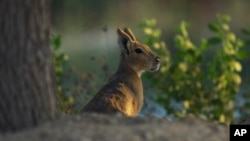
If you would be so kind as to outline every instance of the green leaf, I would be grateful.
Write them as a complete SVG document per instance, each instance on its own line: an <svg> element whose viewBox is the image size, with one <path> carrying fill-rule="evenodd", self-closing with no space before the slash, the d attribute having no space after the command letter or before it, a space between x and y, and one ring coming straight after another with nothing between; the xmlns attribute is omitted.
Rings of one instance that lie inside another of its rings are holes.
<svg viewBox="0 0 250 141"><path fill-rule="evenodd" d="M208 46L215 45L216 45L222 42L221 38L216 37L212 37L208 39L207 42Z"/></svg>
<svg viewBox="0 0 250 141"><path fill-rule="evenodd" d="M148 27L153 27L157 24L157 20L153 18L149 19L146 19L142 21L139 25L139 27L143 28Z"/></svg>
<svg viewBox="0 0 250 141"><path fill-rule="evenodd" d="M217 20L218 18L221 22L226 23L230 22L231 21L231 17L229 15L217 14Z"/></svg>
<svg viewBox="0 0 250 141"><path fill-rule="evenodd" d="M250 55L250 52L245 51L241 51L239 52L238 52L236 56L237 56L238 59L243 60L249 57L250 57L249 53Z"/></svg>
<svg viewBox="0 0 250 141"><path fill-rule="evenodd" d="M147 19L146 22L147 25L152 27L156 25L157 24L157 20L153 18L149 19Z"/></svg>
<svg viewBox="0 0 250 141"><path fill-rule="evenodd" d="M52 35L51 38L52 45L55 50L59 49L61 46L61 36L59 35Z"/></svg>
<svg viewBox="0 0 250 141"><path fill-rule="evenodd" d="M182 21L180 26L180 30L182 31L180 31L184 37L188 37L188 33L187 28L188 28L190 24L188 22L184 21Z"/></svg>
<svg viewBox="0 0 250 141"><path fill-rule="evenodd" d="M227 24L221 24L221 28L225 31L229 31L230 29L229 25Z"/></svg>
<svg viewBox="0 0 250 141"><path fill-rule="evenodd" d="M200 47L201 51L205 51L209 46L208 45L208 41L205 39L201 39L201 43Z"/></svg>
<svg viewBox="0 0 250 141"><path fill-rule="evenodd" d="M250 28L246 29L242 29L242 33L246 35L250 35Z"/></svg>
<svg viewBox="0 0 250 141"><path fill-rule="evenodd" d="M221 19L222 21L227 23L231 21L231 17L227 15L221 15Z"/></svg>
<svg viewBox="0 0 250 141"><path fill-rule="evenodd" d="M147 38L145 41L145 42L148 46L152 46L154 42L152 38Z"/></svg>
<svg viewBox="0 0 250 141"><path fill-rule="evenodd" d="M218 24L219 23L212 23L208 24L208 27L211 31L216 33L220 31Z"/></svg>

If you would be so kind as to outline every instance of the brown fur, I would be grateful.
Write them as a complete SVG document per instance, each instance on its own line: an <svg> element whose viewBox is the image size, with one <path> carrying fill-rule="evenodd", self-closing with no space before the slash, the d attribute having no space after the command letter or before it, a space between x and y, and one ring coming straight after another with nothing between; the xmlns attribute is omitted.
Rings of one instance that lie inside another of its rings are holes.
<svg viewBox="0 0 250 141"><path fill-rule="evenodd" d="M141 79L141 75L143 71L154 71L158 70L160 65L160 61L159 57L154 54L148 46L137 41L134 35L131 30L127 28L121 29L117 29L119 45L121 50L120 63L118 68L115 74L111 76L109 80L98 92L84 107L81 112L93 112L110 114L114 113L119 112L127 116L136 116L140 111L143 105L144 98L143 97L143 87Z"/></svg>

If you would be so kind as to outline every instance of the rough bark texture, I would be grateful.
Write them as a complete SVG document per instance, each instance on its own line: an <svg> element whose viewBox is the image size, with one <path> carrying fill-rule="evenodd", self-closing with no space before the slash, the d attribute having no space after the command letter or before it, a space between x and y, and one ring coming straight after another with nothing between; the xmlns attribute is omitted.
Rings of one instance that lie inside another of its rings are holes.
<svg viewBox="0 0 250 141"><path fill-rule="evenodd" d="M54 86L55 86L53 75L52 58L49 46L49 0L1 0L0 3L0 132L14 131L34 126L48 119L52 119L56 116L57 111Z"/></svg>

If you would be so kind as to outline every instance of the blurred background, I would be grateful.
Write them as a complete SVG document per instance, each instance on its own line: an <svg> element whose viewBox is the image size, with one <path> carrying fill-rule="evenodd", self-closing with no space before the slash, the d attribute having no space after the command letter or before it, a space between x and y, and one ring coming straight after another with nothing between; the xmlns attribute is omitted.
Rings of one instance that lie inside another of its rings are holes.
<svg viewBox="0 0 250 141"><path fill-rule="evenodd" d="M218 13L231 15L232 20L230 24L233 31L240 35L242 28L249 26L250 21L249 14L250 10L249 9L250 1L246 0L212 0L208 1L192 0L163 0L155 1L151 0L137 1L129 0L125 1L119 0L109 0L105 1L99 0L52 0L52 14L51 18L52 22L52 28L54 32L61 35L63 40L62 47L70 56L70 62L82 69L86 69L97 64L88 64L86 68L82 62L90 56L96 56L96 52L101 52L106 56L110 56L105 53L116 52L117 46L116 27L130 27L138 37L139 40L143 40L141 31L137 26L145 19L150 18L154 18L158 21L158 25L162 30L162 37L169 47L172 47L174 36L176 32L176 27L184 20L191 23L189 30L193 41L195 42L199 39L209 37L210 33L207 28L207 24L215 20ZM92 53L86 53L88 52L94 52Z"/></svg>
<svg viewBox="0 0 250 141"><path fill-rule="evenodd" d="M139 26L143 20L153 18L157 21L157 25L161 30L161 39L166 42L166 46L171 50L174 45L174 38L176 34L176 28L183 21L189 22L191 26L188 29L190 37L194 43L198 43L201 38L206 38L210 37L212 33L208 30L207 25L216 20L217 13L229 15L232 19L230 23L230 30L234 32L239 38L246 38L242 33L242 29L249 27L250 23L249 12L250 0L211 0L207 1L195 0L140 0L136 1L130 0L67 0L51 0L51 14L52 33L61 35L61 50L67 55L69 59L63 67L63 75L64 79L62 84L69 103L81 103L73 106L80 109L103 84L111 74L115 72L119 58L119 50L117 42L116 27L130 27L136 35L138 40L144 41L145 35ZM249 58L242 61L243 69L241 73L242 79L241 91L249 91L250 76L249 73ZM144 114L152 113L158 116L164 116L166 113L162 106L149 99L146 103L149 109L144 109ZM149 87L149 89L146 88L145 93L151 98L155 91ZM68 98L72 96L74 94L74 98ZM175 55L173 51L172 56Z"/></svg>

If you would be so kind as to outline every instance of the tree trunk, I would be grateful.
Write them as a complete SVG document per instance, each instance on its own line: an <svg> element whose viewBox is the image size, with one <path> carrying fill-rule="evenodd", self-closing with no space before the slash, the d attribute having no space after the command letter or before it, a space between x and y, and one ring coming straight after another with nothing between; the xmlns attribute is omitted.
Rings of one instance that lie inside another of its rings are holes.
<svg viewBox="0 0 250 141"><path fill-rule="evenodd" d="M49 0L1 0L0 3L0 132L15 131L34 126L47 120L54 119L58 113L55 94L55 85L53 68L52 55L49 46Z"/></svg>

